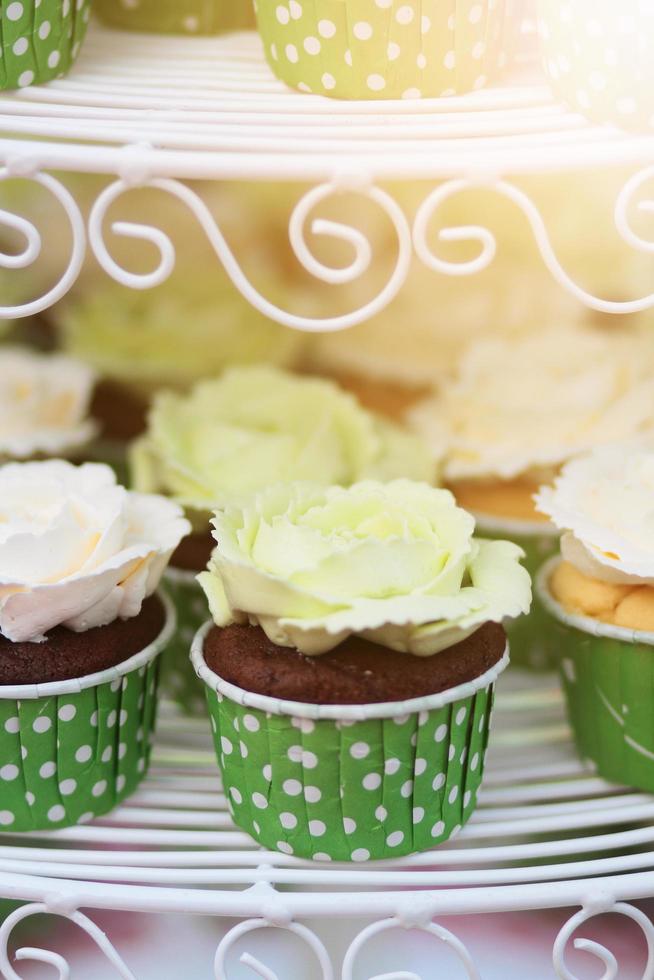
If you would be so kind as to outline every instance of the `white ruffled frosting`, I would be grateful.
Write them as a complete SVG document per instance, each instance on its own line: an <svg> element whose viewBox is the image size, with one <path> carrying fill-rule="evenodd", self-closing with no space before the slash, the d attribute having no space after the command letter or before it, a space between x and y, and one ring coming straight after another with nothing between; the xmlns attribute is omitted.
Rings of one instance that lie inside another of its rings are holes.
<svg viewBox="0 0 654 980"><path fill-rule="evenodd" d="M161 497L136 493L117 485L112 469L102 464L85 464L78 467L60 460L11 464L0 467L0 634L12 641L42 641L49 630L61 624L78 633L137 615L145 598L154 592L171 555L190 527L178 505Z"/></svg>
<svg viewBox="0 0 654 980"><path fill-rule="evenodd" d="M456 381L443 387L441 393L420 403L409 415L413 428L427 438L435 452L444 458L445 478L451 481L466 479L508 479L552 468L595 446L627 438L654 427L654 345L647 335L611 335L589 330L564 330L545 332L520 341L493 339L475 344L463 358Z"/></svg>
<svg viewBox="0 0 654 980"><path fill-rule="evenodd" d="M95 434L96 426L88 416L90 402L96 378L95 373L85 364L62 355L42 355L23 348L2 348L0 352L0 458L27 459L40 454L56 456L87 443Z"/></svg>
<svg viewBox="0 0 654 980"><path fill-rule="evenodd" d="M564 532L561 546L562 556L584 574L596 579L618 584L654 585L654 435L621 444L603 447L566 465L552 487L543 487L535 499L537 508L550 517L554 524Z"/></svg>

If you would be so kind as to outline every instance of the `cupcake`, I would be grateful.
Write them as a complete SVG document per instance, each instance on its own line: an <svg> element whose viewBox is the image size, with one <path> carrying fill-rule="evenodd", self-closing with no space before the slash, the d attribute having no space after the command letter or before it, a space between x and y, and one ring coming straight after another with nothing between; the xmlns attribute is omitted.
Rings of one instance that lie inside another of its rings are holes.
<svg viewBox="0 0 654 980"><path fill-rule="evenodd" d="M546 556L558 548L558 530L535 509L532 497L541 483L549 481L564 462L597 445L632 436L654 427L654 397L652 393L654 350L647 336L605 334L598 331L558 329L511 344L495 338L477 344L463 357L456 380L412 410L409 417L414 429L428 439L443 461L444 478L462 505L476 514L480 533L517 540L527 554L527 566L533 575ZM517 624L512 638L513 661L537 667L550 665L547 619L536 603L529 618Z"/></svg>
<svg viewBox="0 0 654 980"><path fill-rule="evenodd" d="M539 591L543 602L556 622L562 678L567 698L568 710L580 754L594 763L600 775L612 781L654 792L654 578L654 529L652 523L652 500L654 492L654 436L603 447L566 465L552 486L540 489L537 505L562 532L560 555L550 560L539 574Z"/></svg>
<svg viewBox="0 0 654 980"><path fill-rule="evenodd" d="M654 129L654 7L650 0L633 0L629 3L617 3L613 0L539 0L540 30L544 66L555 94L591 120L632 129Z"/></svg>
<svg viewBox="0 0 654 980"><path fill-rule="evenodd" d="M94 0L94 11L102 21L110 27L134 31L162 33L202 35L212 35L235 30L246 30L255 26L255 20L252 0Z"/></svg>
<svg viewBox="0 0 654 980"><path fill-rule="evenodd" d="M429 848L455 834L472 813L482 775L495 679L508 661L502 620L529 610L531 580L519 563L520 549L511 543L474 539L474 518L456 506L450 492L401 479L384 484L368 480L346 488L300 483L273 486L214 516L216 547L208 570L199 576L213 617L198 633L191 656L205 686L225 792L235 823L266 847L313 860L361 861L398 856Z"/></svg>
<svg viewBox="0 0 654 980"><path fill-rule="evenodd" d="M14 0L0 5L0 32L2 39L2 56L0 60L0 89L7 90L39 84L64 76L75 61L85 36L90 13L90 0Z"/></svg>
<svg viewBox="0 0 654 980"><path fill-rule="evenodd" d="M4 518L0 555L2 586L0 602L0 831L31 831L68 826L108 812L136 788L147 768L155 717L158 669L157 658L175 628L171 604L155 593L168 559L189 527L178 505L159 497L132 493L117 485L109 466L52 461L7 464L0 468L0 509Z"/></svg>
<svg viewBox="0 0 654 980"><path fill-rule="evenodd" d="M257 20L269 66L278 78L297 89L343 99L391 99L448 96L480 89L491 79L496 77L506 62L507 23L517 7L515 0L424 0L420 3L391 0L383 4L361 3L356 0L311 0L302 4L291 0L278 3L258 3Z"/></svg>
<svg viewBox="0 0 654 980"><path fill-rule="evenodd" d="M390 479L404 475L433 482L438 472L431 453L421 439L363 410L352 397L330 382L297 376L270 366L254 366L226 371L221 378L200 383L187 395L160 393L154 400L147 433L134 443L131 452L133 483L140 491L164 493L183 505L196 531L174 557L167 581L176 598L180 631L165 660L166 682L177 686L172 692L184 707L195 711L198 687L188 668L188 649L193 633L206 618L206 604L194 576L206 566L213 545L209 524L210 512L281 480L308 479L327 485L334 483L347 485L367 477Z"/></svg>
<svg viewBox="0 0 654 980"><path fill-rule="evenodd" d="M59 355L44 355L25 348L7 346L0 348L0 462L67 455L78 455L94 437L98 428L90 416L90 406L96 378L93 370L78 360Z"/></svg>

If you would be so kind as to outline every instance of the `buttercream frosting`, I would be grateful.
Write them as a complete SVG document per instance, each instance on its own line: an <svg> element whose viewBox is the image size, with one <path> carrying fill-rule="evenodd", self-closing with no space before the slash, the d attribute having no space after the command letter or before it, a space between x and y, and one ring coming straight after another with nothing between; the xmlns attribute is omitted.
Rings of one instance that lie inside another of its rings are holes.
<svg viewBox="0 0 654 980"><path fill-rule="evenodd" d="M365 481L348 488L299 483L268 488L240 506L228 507L213 518L217 545L208 570L198 577L207 596L215 623L221 627L237 621L258 624L276 645L295 648L307 655L320 655L338 646L347 636L356 635L398 651L421 656L432 655L462 640L484 623L521 615L529 610L531 591L529 575L520 564L521 549L507 541L482 541L474 538L474 518L456 505L451 492L406 480L386 482Z"/></svg>
<svg viewBox="0 0 654 980"><path fill-rule="evenodd" d="M127 491L116 483L114 472L104 464L85 464L78 467L59 459L45 462L11 463L0 468L0 634L12 641L43 641L49 630L60 625L79 632L138 615L145 598L154 592L171 554L190 528L179 506L164 498Z"/></svg>
<svg viewBox="0 0 654 980"><path fill-rule="evenodd" d="M78 448L91 440L96 431L96 425L88 416L91 398L96 378L94 371L85 364L62 355L42 355L24 348L5 347L0 350L0 459L28 459L37 455L57 456Z"/></svg>
<svg viewBox="0 0 654 980"><path fill-rule="evenodd" d="M457 480L498 478L508 480L521 476L542 476L571 458L600 444L631 437L654 426L654 346L649 337L613 335L593 330L558 329L512 342L494 338L475 344L463 357L456 380L408 413L413 428L425 437L443 462L445 479L450 483Z"/></svg>

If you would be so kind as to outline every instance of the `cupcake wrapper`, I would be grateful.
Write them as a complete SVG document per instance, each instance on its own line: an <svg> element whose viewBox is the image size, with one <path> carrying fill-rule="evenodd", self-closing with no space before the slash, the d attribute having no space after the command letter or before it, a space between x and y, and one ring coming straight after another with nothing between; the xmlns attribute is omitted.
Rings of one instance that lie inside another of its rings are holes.
<svg viewBox="0 0 654 980"><path fill-rule="evenodd" d="M563 0L539 0L539 24L544 66L556 95L593 121L614 123L622 127L640 129L654 129L654 6L646 2L628 5L611 0L577 0L572 4Z"/></svg>
<svg viewBox="0 0 654 980"><path fill-rule="evenodd" d="M508 661L508 656L476 681L430 697L383 705L326 706L288 702L252 694L220 680L205 664L202 649L211 622L199 631L193 646L193 664L206 685L209 711L225 794L234 822L267 848L318 861L363 861L395 857L428 849L455 835L472 814L482 777L492 708L494 681Z"/></svg>
<svg viewBox="0 0 654 980"><path fill-rule="evenodd" d="M186 713L194 716L206 714L206 698L190 660L190 652L194 637L200 627L206 620L208 613L208 605L204 594L196 579L196 573L169 567L164 575L164 586L175 607L177 627L161 658L161 690Z"/></svg>
<svg viewBox="0 0 654 980"><path fill-rule="evenodd" d="M654 793L654 634L614 627L586 617L570 615L551 597L547 584L556 564L560 559L555 558L546 563L538 574L538 590L543 604L554 619L557 640L560 650L561 677L567 701L568 713L580 755L594 764L599 774L610 781Z"/></svg>
<svg viewBox="0 0 654 980"><path fill-rule="evenodd" d="M529 614L506 624L511 646L511 661L513 665L538 670L551 670L558 665L558 647L551 617L544 608L537 595L534 596ZM505 539L513 541L526 552L523 563L533 580L546 559L558 552L560 536L558 532L548 533L547 526L533 522L503 521L499 518L481 517L477 516L477 533L482 538ZM530 528L529 533L524 533L520 526Z"/></svg>
<svg viewBox="0 0 654 980"><path fill-rule="evenodd" d="M90 0L43 0L39 3L34 0L15 0L0 4L0 35L3 55L0 59L0 90L12 89L45 82L66 74L77 56L85 35L90 14Z"/></svg>
<svg viewBox="0 0 654 980"><path fill-rule="evenodd" d="M0 831L17 832L60 828L84 822L107 813L135 790L147 771L156 718L158 671L158 656L174 630L174 611L169 601L165 599L167 619L161 634L149 647L119 666L79 680L40 685L0 688Z"/></svg>
<svg viewBox="0 0 654 980"><path fill-rule="evenodd" d="M94 0L94 11L109 26L127 30L166 33L205 35L252 28L255 24L254 10L251 0L141 0L137 5L128 4L121 0Z"/></svg>
<svg viewBox="0 0 654 980"><path fill-rule="evenodd" d="M500 70L507 57L503 46L510 14L518 0L426 0L392 0L384 5L362 0L258 0L257 17L267 59L276 76L295 88L343 99L389 99L445 96L480 88Z"/></svg>

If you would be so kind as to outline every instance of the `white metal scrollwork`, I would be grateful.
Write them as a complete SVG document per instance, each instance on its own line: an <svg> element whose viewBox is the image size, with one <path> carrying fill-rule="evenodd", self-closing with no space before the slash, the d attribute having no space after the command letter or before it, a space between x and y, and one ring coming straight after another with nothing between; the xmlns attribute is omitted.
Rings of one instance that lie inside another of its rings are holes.
<svg viewBox="0 0 654 980"><path fill-rule="evenodd" d="M614 913L626 916L634 921L642 928L647 944L648 956L642 980L654 980L654 926L648 917L635 907L623 902L608 902L604 905L594 903L573 915L559 932L553 947L553 962L556 975L563 980L579 980L566 965L565 951L568 943L575 931L583 924L597 915L605 913ZM618 980L618 964L614 955L605 947L599 943L581 938L573 940L573 947L593 955L604 965L605 969L600 980Z"/></svg>
<svg viewBox="0 0 654 980"><path fill-rule="evenodd" d="M380 933L393 929L408 928L399 918L391 918L370 925L358 934L348 949L343 964L342 980L354 980L354 969L357 958L365 944ZM410 928L420 930L437 938L455 952L465 969L469 980L481 980L480 975L469 952L463 943L453 934L441 926L431 921L410 923ZM371 977L370 980L421 980L420 976L412 972L400 970Z"/></svg>
<svg viewBox="0 0 654 980"><path fill-rule="evenodd" d="M14 306L0 305L0 319L30 316L49 308L66 294L78 278L86 254L86 232L84 220L77 204L71 193L59 180L45 173L22 174L9 167L2 167L0 171L0 182L19 176L42 186L56 198L66 213L71 228L72 238L71 254L66 269L58 282L42 296L36 300ZM41 236L34 224L26 219L0 208L0 225L4 225L15 231L25 239L25 247L15 255L0 252L0 268L11 270L28 268L35 263L41 253Z"/></svg>
<svg viewBox="0 0 654 980"><path fill-rule="evenodd" d="M21 922L35 915L44 914L55 914L65 917L87 933L114 968L121 980L137 980L123 961L105 934L92 920L79 911L66 911L55 909L44 903L35 903L20 907L8 916L0 927L0 973L5 980L22 980L21 976L14 970L9 958L9 941L14 928ZM70 980L70 965L60 954L47 950L30 947L22 947L15 952L15 959L19 961L34 961L54 967L57 971L57 980Z"/></svg>
<svg viewBox="0 0 654 980"><path fill-rule="evenodd" d="M441 184L425 198L416 214L413 230L413 239L417 255L426 266L440 273L452 276L464 276L483 271L489 267L497 251L497 243L492 231L476 225L440 229L439 235L440 241L473 241L479 244L480 250L476 258L463 262L448 261L436 255L432 250L427 239L429 225L438 209L446 200L466 190L485 187L504 196L520 208L529 222L544 263L556 281L586 306L603 313L622 314L636 313L654 307L654 291L641 299L629 301L612 301L599 298L580 287L568 274L559 261L551 243L544 219L536 206L526 193L506 180L489 183L465 179L455 179ZM623 240L636 250L654 254L654 240L649 241L635 232L630 223L630 211L636 196L646 182L654 178L654 167L649 167L631 176L617 197L614 214L616 227ZM638 210L654 215L654 200L638 201Z"/></svg>
<svg viewBox="0 0 654 980"><path fill-rule="evenodd" d="M334 980L333 970L328 952L319 938L308 928L298 923L272 923L264 919L253 919L239 924L229 931L223 938L216 951L214 969L216 980L229 980L226 961L228 953L239 939L248 933L262 929L279 928L295 934L306 943L315 955L322 972L322 980ZM252 972L263 980L278 980L277 973L246 951L240 957L240 962L250 968Z"/></svg>
<svg viewBox="0 0 654 980"><path fill-rule="evenodd" d="M332 332L347 328L370 318L386 307L397 294L406 280L412 257L411 232L403 210L387 192L372 186L358 186L357 190L380 206L394 226L398 240L398 250L394 270L378 295L355 312L321 319L311 319L286 312L263 297L245 276L210 210L197 193L181 182L169 179L152 179L146 185L173 195L185 204L198 220L216 254L234 285L252 306L268 317L291 328L313 332ZM341 284L355 280L364 274L370 265L372 249L369 241L361 231L340 223L318 219L313 221L311 229L314 234L331 237L348 244L354 252L353 260L343 268L329 268L312 254L306 240L305 227L312 209L323 200L340 191L337 184L329 183L313 188L300 199L291 216L289 230L291 245L299 261L310 274L330 284ZM111 226L115 234L146 241L158 248L160 259L157 268L146 274L130 273L117 264L108 251L104 238L105 217L111 204L133 186L119 179L105 189L94 204L89 221L89 236L94 253L105 271L118 282L136 289L147 289L163 283L173 270L175 262L175 248L169 237L161 230L130 222L116 222Z"/></svg>

